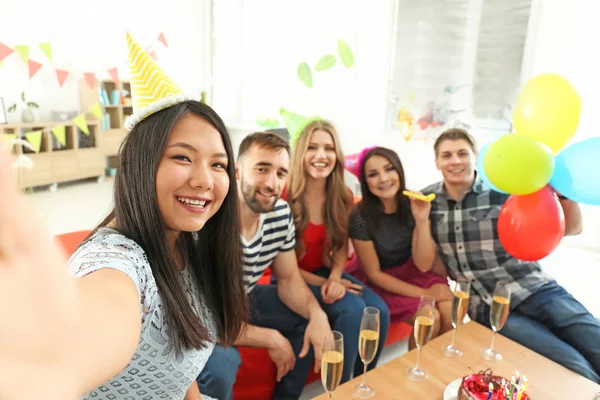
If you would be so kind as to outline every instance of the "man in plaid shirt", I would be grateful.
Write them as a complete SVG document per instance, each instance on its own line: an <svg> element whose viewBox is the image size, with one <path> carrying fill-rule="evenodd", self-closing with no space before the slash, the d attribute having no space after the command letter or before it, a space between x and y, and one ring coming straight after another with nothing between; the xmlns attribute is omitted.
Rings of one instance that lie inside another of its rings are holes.
<svg viewBox="0 0 600 400"><path fill-rule="evenodd" d="M438 272L445 265L451 278L456 279L461 274L472 281L471 301L469 313L471 318L489 327L489 313L495 286L498 281L507 281L511 290L511 311L501 334L600 384L600 324L587 310L553 279L545 273L537 262L527 262L516 259L506 252L498 237L497 222L501 208L509 196L492 190L478 178L475 170L476 158L476 148L474 138L462 129L450 129L440 135L434 145L437 168L442 172L443 181L429 186L422 190L424 194L435 193L436 197L431 206L430 219L432 236L437 245L438 254L432 267ZM565 215L566 235L581 233L581 216L578 204L563 197L558 196Z"/></svg>

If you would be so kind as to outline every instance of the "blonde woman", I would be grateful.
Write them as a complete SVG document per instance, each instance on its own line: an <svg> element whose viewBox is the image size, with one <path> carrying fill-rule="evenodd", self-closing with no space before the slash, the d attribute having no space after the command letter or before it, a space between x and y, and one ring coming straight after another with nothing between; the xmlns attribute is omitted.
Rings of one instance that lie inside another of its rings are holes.
<svg viewBox="0 0 600 400"><path fill-rule="evenodd" d="M354 377L363 373L363 366L358 357L358 338L363 310L369 306L379 309L381 314L380 339L381 344L385 342L389 326L389 314L386 304L377 294L344 271L347 260L348 228L348 216L353 203L353 195L344 182L343 154L337 132L331 123L323 120L318 120L309 124L300 135L296 144L289 180L288 200L293 213L296 230L298 263L303 277L320 302L330 321L332 329L342 332L344 336L345 355L342 382L349 380L354 370ZM375 358L368 368L375 368L383 346L381 345Z"/></svg>

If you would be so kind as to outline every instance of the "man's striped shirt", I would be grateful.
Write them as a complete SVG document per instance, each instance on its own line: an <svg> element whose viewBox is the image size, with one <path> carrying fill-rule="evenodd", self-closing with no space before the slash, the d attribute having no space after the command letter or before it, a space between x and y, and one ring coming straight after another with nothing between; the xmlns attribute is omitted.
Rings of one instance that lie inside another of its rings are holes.
<svg viewBox="0 0 600 400"><path fill-rule="evenodd" d="M246 240L242 235L242 240L244 255L244 280L246 287L247 293L250 293L266 269L272 262L279 252L293 250L295 247L295 228L291 209L286 201L279 199L276 203L272 211L260 214L259 225L257 231L252 239Z"/></svg>

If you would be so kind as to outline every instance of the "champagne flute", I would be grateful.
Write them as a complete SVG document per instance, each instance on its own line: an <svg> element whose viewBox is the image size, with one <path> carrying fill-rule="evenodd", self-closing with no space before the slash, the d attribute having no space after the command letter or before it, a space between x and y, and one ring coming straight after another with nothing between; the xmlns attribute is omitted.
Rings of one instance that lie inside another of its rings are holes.
<svg viewBox="0 0 600 400"><path fill-rule="evenodd" d="M343 334L337 331L332 331L333 335L333 340L325 343L324 348L324 352L321 361L321 378L323 386L331 400L333 393L337 388L341 381L343 369L344 353Z"/></svg>
<svg viewBox="0 0 600 400"><path fill-rule="evenodd" d="M456 347L455 343L458 327L462 325L469 307L470 293L470 287L471 283L466 277L459 277L457 280L453 296L452 311L452 315L453 335L451 344L443 347L442 351L445 356L450 358L461 357L463 354L461 350Z"/></svg>
<svg viewBox="0 0 600 400"><path fill-rule="evenodd" d="M406 369L406 374L410 380L417 382L423 381L428 379L428 375L426 371L420 368L420 360L422 347L431 339L435 318L435 298L431 296L423 295L420 299L419 305L414 324L414 336L418 350L416 367Z"/></svg>
<svg viewBox="0 0 600 400"><path fill-rule="evenodd" d="M493 332L491 344L489 348L481 350L481 356L485 359L491 361L498 361L502 360L502 355L494 350L495 333L502 329L508 317L510 306L510 302L511 292L507 282L499 281L495 287L492 304L490 310L490 322Z"/></svg>
<svg viewBox="0 0 600 400"><path fill-rule="evenodd" d="M375 389L366 384L367 366L371 363L377 352L379 340L380 320L380 313L378 309L374 307L366 307L363 312L360 329L359 340L359 354L361 359L364 364L364 371L361 383L356 383L353 387L354 396L360 399L367 399L375 395Z"/></svg>

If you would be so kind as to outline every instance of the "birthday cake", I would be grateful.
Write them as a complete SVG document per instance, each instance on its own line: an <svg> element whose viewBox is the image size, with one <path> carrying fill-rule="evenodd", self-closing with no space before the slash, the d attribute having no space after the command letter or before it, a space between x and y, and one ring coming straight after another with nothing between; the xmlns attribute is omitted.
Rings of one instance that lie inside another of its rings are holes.
<svg viewBox="0 0 600 400"><path fill-rule="evenodd" d="M514 382L510 382L499 376L493 375L492 371L489 369L475 374L469 375L464 377L459 388L458 395L458 400L501 400L510 399L531 400L523 387L517 387Z"/></svg>

